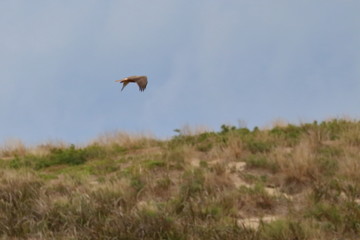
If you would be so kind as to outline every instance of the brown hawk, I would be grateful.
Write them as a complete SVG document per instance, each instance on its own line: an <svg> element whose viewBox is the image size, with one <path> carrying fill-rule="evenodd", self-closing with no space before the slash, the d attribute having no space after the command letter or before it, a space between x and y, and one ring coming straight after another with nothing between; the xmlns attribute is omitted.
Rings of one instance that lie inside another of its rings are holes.
<svg viewBox="0 0 360 240"><path fill-rule="evenodd" d="M146 76L132 76L119 80L114 81L117 82L123 83L123 85L121 91L125 88L128 83L133 82L137 83L140 91L144 91L147 85L148 81Z"/></svg>

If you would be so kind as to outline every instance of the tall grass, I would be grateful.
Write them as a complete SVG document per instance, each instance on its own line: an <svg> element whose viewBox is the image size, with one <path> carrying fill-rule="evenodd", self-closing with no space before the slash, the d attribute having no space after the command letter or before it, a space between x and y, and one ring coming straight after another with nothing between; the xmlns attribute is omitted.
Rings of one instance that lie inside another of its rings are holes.
<svg viewBox="0 0 360 240"><path fill-rule="evenodd" d="M358 121L335 119L330 121L307 123L296 125L282 123L267 129L250 129L223 125L219 132L195 131L186 127L170 140L160 140L147 136L137 136L119 132L105 134L83 146L48 143L33 147L26 146L20 142L9 142L0 149L0 236L4 239L339 239L356 239L360 233L360 140L360 125ZM259 219L255 228L242 223L247 219ZM240 162L245 162L245 169L233 167ZM268 222L261 219L275 219Z"/></svg>

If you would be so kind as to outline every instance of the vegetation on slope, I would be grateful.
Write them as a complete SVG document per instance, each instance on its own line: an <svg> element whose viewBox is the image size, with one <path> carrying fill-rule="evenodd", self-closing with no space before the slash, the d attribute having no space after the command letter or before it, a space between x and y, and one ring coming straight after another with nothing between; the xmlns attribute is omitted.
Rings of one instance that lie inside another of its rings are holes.
<svg viewBox="0 0 360 240"><path fill-rule="evenodd" d="M163 141L147 137L136 137L121 133L106 134L85 147L63 144L44 144L30 149L22 145L4 146L0 152L0 237L5 238L60 239L282 239L356 239L360 234L360 122L339 119L329 121L308 123L296 126L290 124L265 130L241 128L223 125L220 132L207 132L196 134L185 134L179 129L179 135Z"/></svg>

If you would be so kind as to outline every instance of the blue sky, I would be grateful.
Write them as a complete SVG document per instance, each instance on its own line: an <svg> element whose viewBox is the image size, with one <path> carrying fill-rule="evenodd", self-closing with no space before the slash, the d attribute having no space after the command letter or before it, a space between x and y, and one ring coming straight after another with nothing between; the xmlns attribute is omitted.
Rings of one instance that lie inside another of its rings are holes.
<svg viewBox="0 0 360 240"><path fill-rule="evenodd" d="M249 127L264 126L277 119L283 119L294 123L346 116L358 119L360 114L360 0L279 1L215 0L186 1L182 0L118 1L81 0L77 1L44 1L6 0L0 2L0 83L0 142L16 138L28 143L39 143L51 140L62 140L75 143L88 141L102 133L117 130L133 133L152 132L155 136L166 137L175 134L173 130L187 124L191 126L206 126L217 131L221 124L237 124L240 119ZM145 92L139 92L137 86L129 85L120 93L121 86L113 81L130 75L148 75L149 83Z"/></svg>

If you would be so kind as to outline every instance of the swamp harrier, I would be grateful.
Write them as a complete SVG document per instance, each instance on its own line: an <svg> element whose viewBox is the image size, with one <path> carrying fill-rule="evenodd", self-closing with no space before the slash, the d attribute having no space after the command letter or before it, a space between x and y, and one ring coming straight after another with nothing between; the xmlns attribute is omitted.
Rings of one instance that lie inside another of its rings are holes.
<svg viewBox="0 0 360 240"><path fill-rule="evenodd" d="M121 91L125 88L128 83L133 82L137 83L140 91L144 91L147 85L148 81L146 76L132 76L119 80L114 81L117 82L123 83L123 85Z"/></svg>

